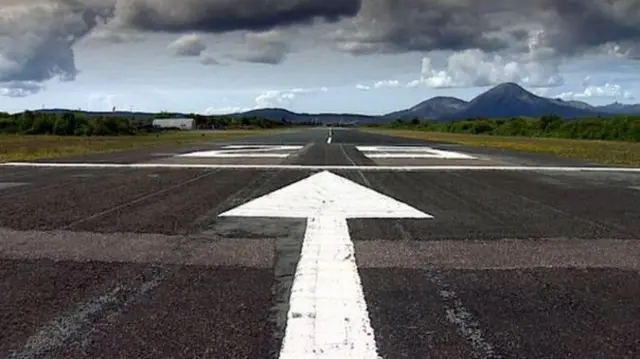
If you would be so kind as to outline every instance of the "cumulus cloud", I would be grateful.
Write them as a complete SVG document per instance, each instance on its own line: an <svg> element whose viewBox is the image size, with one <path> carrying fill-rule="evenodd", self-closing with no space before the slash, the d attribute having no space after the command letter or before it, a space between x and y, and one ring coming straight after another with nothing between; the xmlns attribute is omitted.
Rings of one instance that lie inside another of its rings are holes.
<svg viewBox="0 0 640 359"><path fill-rule="evenodd" d="M287 34L282 31L276 30L270 30L265 32L245 33L243 46L241 50L231 54L231 57L241 61L275 65L284 61L290 48Z"/></svg>
<svg viewBox="0 0 640 359"><path fill-rule="evenodd" d="M576 100L590 98L622 99L631 100L635 99L635 96L629 91L623 89L620 85L608 83L605 83L603 86L587 85L582 92L565 92L557 96L565 100Z"/></svg>
<svg viewBox="0 0 640 359"><path fill-rule="evenodd" d="M2 6L0 13L0 82L21 81L30 81L41 82L57 77L63 80L74 80L78 72L76 66L72 47L77 41L88 33L97 23L97 12L89 9L76 10L61 4L42 2L37 2L26 5Z"/></svg>
<svg viewBox="0 0 640 359"><path fill-rule="evenodd" d="M507 58L496 53L490 54L478 49L470 49L455 53L448 57L446 65L440 68L433 65L431 58L427 57L423 58L420 79L409 82L408 87L423 86L437 88L488 86L506 82L518 82L531 87L555 87L564 84L564 79L559 73L560 60L556 55L555 51L544 44L542 40L544 33L539 31L532 34L525 53Z"/></svg>
<svg viewBox="0 0 640 359"><path fill-rule="evenodd" d="M192 33L180 37L173 42L169 44L167 48L176 56L180 56L195 57L200 56L206 49L206 45L204 45L199 35L194 33Z"/></svg>
<svg viewBox="0 0 640 359"><path fill-rule="evenodd" d="M327 87L321 87L319 88L296 88L289 90L272 90L264 92L257 96L255 100L256 104L256 108L285 107L291 106L292 101L299 97L304 95L315 94L328 91Z"/></svg>
<svg viewBox="0 0 640 359"><path fill-rule="evenodd" d="M396 80L382 80L374 82L372 85L370 85L357 84L355 87L360 90L367 90L385 88L394 88L403 87L403 85L400 81Z"/></svg>
<svg viewBox="0 0 640 359"><path fill-rule="evenodd" d="M211 106L205 110L205 114L229 114L267 108L289 108L294 100L302 96L328 92L328 88L324 87L320 87L318 88L297 88L286 90L270 90L260 93L254 100L254 106L250 107L246 107L235 104L228 104L221 106Z"/></svg>
<svg viewBox="0 0 640 359"><path fill-rule="evenodd" d="M12 81L0 83L0 96L13 97L25 97L39 92L43 90L45 86L41 83L32 81Z"/></svg>
<svg viewBox="0 0 640 359"><path fill-rule="evenodd" d="M378 81L374 83L373 87L376 88L396 88L401 86L401 83L397 80L381 80L383 81Z"/></svg>
<svg viewBox="0 0 640 359"><path fill-rule="evenodd" d="M220 107L212 106L205 109L204 114L207 115L221 115L230 114L249 111L256 108L247 107L235 106L224 106Z"/></svg>

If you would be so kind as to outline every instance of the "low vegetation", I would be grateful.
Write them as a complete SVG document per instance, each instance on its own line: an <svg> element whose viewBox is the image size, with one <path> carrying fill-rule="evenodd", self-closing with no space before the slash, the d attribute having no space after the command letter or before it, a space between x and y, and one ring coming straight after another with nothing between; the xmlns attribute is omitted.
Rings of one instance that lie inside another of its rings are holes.
<svg viewBox="0 0 640 359"><path fill-rule="evenodd" d="M177 145L216 140L227 140L256 135L269 134L273 130L227 130L225 131L172 131L154 134L141 134L134 136L96 136L18 135L4 134L0 135L0 162L15 161L26 161L58 157L110 152L143 148Z"/></svg>
<svg viewBox="0 0 640 359"><path fill-rule="evenodd" d="M110 136L135 135L160 131L153 128L152 123L153 118L169 118L175 115L162 113L157 116L140 118L141 117L118 115L88 116L83 113L65 112L39 112L25 111L24 113L14 114L0 113L0 134L46 135L71 136ZM289 127L289 123L272 121L255 117L233 118L221 116L208 116L194 115L190 117L195 120L196 128L201 129L267 129Z"/></svg>
<svg viewBox="0 0 640 359"><path fill-rule="evenodd" d="M596 163L618 165L640 166L640 142L585 140L535 137L512 136L480 135L440 132L432 132L401 129L389 129L371 128L367 131L417 139L453 143L475 147L484 147L547 154L563 157L584 160Z"/></svg>
<svg viewBox="0 0 640 359"><path fill-rule="evenodd" d="M516 117L508 119L490 119L482 118L451 122L421 121L417 118L409 121L397 120L388 124L369 125L372 127L380 127L394 129L406 129L433 132L460 133L479 135L508 136L539 137L594 140L627 141L640 142L640 116L613 116L609 118L585 118L566 120L553 115L537 118L530 118Z"/></svg>

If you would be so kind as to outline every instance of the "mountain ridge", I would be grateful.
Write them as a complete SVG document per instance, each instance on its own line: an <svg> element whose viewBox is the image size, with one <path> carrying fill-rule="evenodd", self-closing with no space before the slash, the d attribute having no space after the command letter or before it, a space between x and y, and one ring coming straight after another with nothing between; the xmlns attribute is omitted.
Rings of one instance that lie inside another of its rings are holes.
<svg viewBox="0 0 640 359"><path fill-rule="evenodd" d="M291 123L358 124L390 122L399 119L414 119L444 121L450 121L481 117L496 118L503 118L521 116L536 117L548 114L555 114L564 118L571 118L589 116L625 115L640 114L640 104L621 104L617 102L608 105L596 106L580 101L566 101L559 98L549 98L533 94L516 83L506 82L491 88L468 101L449 96L435 96L419 103L409 108L381 115L368 115L353 113L298 113L282 108L268 108L254 109L249 111L219 115L234 118L240 118L248 116L263 118L276 121L284 120ZM120 116L153 117L158 113L142 112L110 112L102 111L96 112L55 109L32 110L32 112L62 112L67 111L82 112L91 116ZM190 116L191 114L172 112L173 116Z"/></svg>

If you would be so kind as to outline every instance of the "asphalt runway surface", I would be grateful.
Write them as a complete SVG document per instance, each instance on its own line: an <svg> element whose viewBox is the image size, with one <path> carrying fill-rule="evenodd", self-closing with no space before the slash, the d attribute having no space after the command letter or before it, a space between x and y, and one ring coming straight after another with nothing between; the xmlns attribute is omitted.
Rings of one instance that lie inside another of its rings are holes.
<svg viewBox="0 0 640 359"><path fill-rule="evenodd" d="M553 157L435 143L365 133L356 130L319 128L234 141L68 158L23 165L0 166L0 340L0 358L275 358L279 357L438 358L639 358L640 346L640 172L619 170L577 171L576 167L602 168L606 166ZM319 327L308 337L298 324ZM362 313L366 314L362 324L354 324ZM316 301L309 308L301 298Z"/></svg>

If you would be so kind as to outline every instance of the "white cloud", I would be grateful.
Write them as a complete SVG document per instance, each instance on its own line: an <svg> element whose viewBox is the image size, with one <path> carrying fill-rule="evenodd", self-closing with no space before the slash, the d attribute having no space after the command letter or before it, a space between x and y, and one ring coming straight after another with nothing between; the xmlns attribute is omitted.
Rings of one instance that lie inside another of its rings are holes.
<svg viewBox="0 0 640 359"><path fill-rule="evenodd" d="M619 99L626 99L631 100L635 98L631 92L626 90L622 89L620 85L607 83L603 86L599 86L589 85L584 88L582 92L565 92L560 94L559 97L565 100L575 99L596 98Z"/></svg>
<svg viewBox="0 0 640 359"><path fill-rule="evenodd" d="M204 114L207 115L221 115L230 114L249 111L256 108L250 108L237 106L233 106L213 107L213 106L206 109L205 108Z"/></svg>
<svg viewBox="0 0 640 359"><path fill-rule="evenodd" d="M396 88L404 86L397 80L380 80L382 81L377 81L370 85L357 84L355 87L360 90L367 90L385 88Z"/></svg>
<svg viewBox="0 0 640 359"><path fill-rule="evenodd" d="M400 82L397 80L381 80L383 81L378 81L374 83L373 87L376 88L386 88L384 87L396 88L401 86Z"/></svg>
<svg viewBox="0 0 640 359"><path fill-rule="evenodd" d="M289 90L269 90L257 96L255 100L256 104L256 108L283 107L288 107L291 105L292 101L302 95L315 94L321 92L326 92L329 90L325 87L318 88L296 88Z"/></svg>
<svg viewBox="0 0 640 359"><path fill-rule="evenodd" d="M200 56L206 48L206 45L203 44L201 39L199 35L193 33L191 34L184 35L168 45L168 49L176 56L188 56L193 57Z"/></svg>
<svg viewBox="0 0 640 359"><path fill-rule="evenodd" d="M244 112L257 109L270 108L288 108L292 105L293 101L302 96L310 95L327 92L330 90L326 87L319 87L317 88L296 88L285 90L270 90L260 93L255 99L255 105L251 107L247 107L239 106L235 104L223 106L214 106L210 107L205 110L205 114L227 114L240 112Z"/></svg>
<svg viewBox="0 0 640 359"><path fill-rule="evenodd" d="M564 84L564 80L559 73L559 62L553 50L545 46L542 40L542 31L531 34L528 44L528 51L523 55L511 58L507 58L497 54L490 54L477 49L464 50L450 55L445 66L441 68L434 67L431 57L423 57L420 79L409 82L406 86L411 87L423 86L435 88L468 87L478 87L495 85L506 82L518 82L531 87L555 87Z"/></svg>

